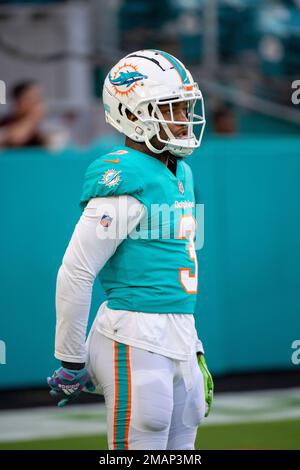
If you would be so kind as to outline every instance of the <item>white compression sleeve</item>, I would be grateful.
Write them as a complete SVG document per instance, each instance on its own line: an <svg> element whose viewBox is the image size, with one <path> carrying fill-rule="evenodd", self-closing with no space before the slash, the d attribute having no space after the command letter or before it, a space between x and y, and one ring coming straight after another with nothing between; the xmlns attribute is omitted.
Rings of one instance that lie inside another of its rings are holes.
<svg viewBox="0 0 300 470"><path fill-rule="evenodd" d="M95 198L90 200L76 226L69 244L63 258L62 264L58 272L56 290L56 321L55 358L67 362L80 363L86 362L85 338L91 302L93 284L96 276L124 239L139 223L144 213L144 206L132 196L118 196L120 197Z"/></svg>

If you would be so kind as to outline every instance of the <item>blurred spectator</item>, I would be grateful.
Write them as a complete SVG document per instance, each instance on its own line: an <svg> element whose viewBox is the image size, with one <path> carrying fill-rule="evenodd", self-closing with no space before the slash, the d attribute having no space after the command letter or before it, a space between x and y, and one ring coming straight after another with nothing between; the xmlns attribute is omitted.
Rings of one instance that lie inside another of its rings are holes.
<svg viewBox="0 0 300 470"><path fill-rule="evenodd" d="M45 105L42 93L41 86L35 81L31 80L18 83L12 90L11 95L13 102L13 108L11 113L0 119L0 145L3 147L19 147L46 146L48 142L47 136L38 128L45 115Z"/></svg>
<svg viewBox="0 0 300 470"><path fill-rule="evenodd" d="M214 110L212 118L213 122L213 129L215 133L220 134L233 134L237 132L236 125L236 121L235 116L233 110L229 107L224 104L220 105Z"/></svg>

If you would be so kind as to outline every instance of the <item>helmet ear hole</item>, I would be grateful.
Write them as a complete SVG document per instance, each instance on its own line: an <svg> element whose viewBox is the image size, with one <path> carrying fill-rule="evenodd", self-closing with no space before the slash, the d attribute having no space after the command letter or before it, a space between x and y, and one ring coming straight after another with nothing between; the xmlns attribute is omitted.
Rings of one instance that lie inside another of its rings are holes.
<svg viewBox="0 0 300 470"><path fill-rule="evenodd" d="M148 110L149 116L150 118L153 111L153 107L151 103L148 104Z"/></svg>
<svg viewBox="0 0 300 470"><path fill-rule="evenodd" d="M126 108L125 109L125 113L128 119L129 120L133 122L137 120L137 117L130 111Z"/></svg>
<svg viewBox="0 0 300 470"><path fill-rule="evenodd" d="M122 106L123 106L121 102L120 101L118 108L118 110L121 116L123 116Z"/></svg>

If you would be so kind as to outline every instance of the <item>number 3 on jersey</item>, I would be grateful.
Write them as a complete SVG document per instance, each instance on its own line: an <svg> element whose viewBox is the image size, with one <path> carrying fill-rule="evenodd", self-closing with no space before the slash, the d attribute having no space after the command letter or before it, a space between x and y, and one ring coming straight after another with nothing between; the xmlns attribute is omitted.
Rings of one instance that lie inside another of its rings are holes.
<svg viewBox="0 0 300 470"><path fill-rule="evenodd" d="M198 271L197 258L194 243L194 236L196 232L196 222L195 218L191 215L183 215L180 219L179 224L178 238L188 240L188 244L187 247L190 259L190 260L194 262L194 274L191 273L191 269L183 267L179 269L179 276L180 282L186 292L190 294L197 294L198 276Z"/></svg>

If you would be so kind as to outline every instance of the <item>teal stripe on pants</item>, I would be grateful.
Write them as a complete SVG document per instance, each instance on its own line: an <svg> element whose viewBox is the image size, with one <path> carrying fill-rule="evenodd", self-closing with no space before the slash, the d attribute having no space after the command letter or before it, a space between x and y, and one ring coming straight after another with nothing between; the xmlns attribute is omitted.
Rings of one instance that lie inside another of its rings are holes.
<svg viewBox="0 0 300 470"><path fill-rule="evenodd" d="M116 449L125 449L126 419L129 403L129 396L128 375L129 373L127 365L126 356L126 350L129 346L121 343L117 343L117 362L118 398L116 422Z"/></svg>

